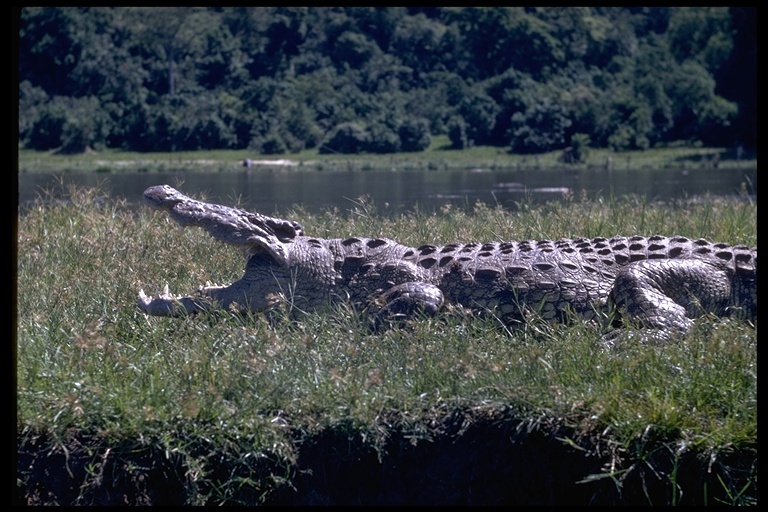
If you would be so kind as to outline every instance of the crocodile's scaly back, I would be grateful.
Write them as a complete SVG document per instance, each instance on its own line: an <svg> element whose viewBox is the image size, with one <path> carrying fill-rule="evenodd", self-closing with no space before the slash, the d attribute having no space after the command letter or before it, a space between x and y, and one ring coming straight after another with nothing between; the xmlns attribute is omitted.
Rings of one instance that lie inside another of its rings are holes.
<svg viewBox="0 0 768 512"><path fill-rule="evenodd" d="M757 249L682 237L642 236L430 245L412 248L386 238L325 239L305 236L301 224L219 205L212 205L189 198L168 186L148 188L144 197L149 205L168 211L180 224L201 226L223 242L245 246L248 260L244 277L231 285L202 288L198 297L174 297L167 293L152 299L140 293L139 306L148 313L162 315L189 313L216 307L239 307L256 311L268 308L280 297L304 311L319 308L333 300L345 300L374 312L380 320L410 318L417 310L435 314L446 302L511 322L533 315L546 320L562 320L574 315L586 319L607 314L613 305L625 322L662 330L688 331L693 319L706 313L755 319L757 310Z"/></svg>
<svg viewBox="0 0 768 512"><path fill-rule="evenodd" d="M412 282L422 282L437 286L444 295L446 301L484 312L491 312L507 320L520 320L528 313L535 313L545 319L564 319L570 311L592 319L598 313L605 312L612 292L620 307L636 310L640 301L637 280L672 279L682 271L683 282L679 286L690 291L686 314L697 312L695 304L703 304L701 311L729 315L738 306L748 318L756 315L756 250L743 246L735 246L682 237L617 237L609 238L573 239L433 245L410 248L388 239L371 239L359 237L328 243L343 249L335 251L337 268L345 270L341 284L350 297L358 299L385 292L391 287ZM712 283L720 275L727 289L712 290ZM664 323L662 318L646 318L644 322L657 325ZM689 323L679 318L672 326L680 327ZM658 261L665 261L666 271L661 273ZM646 291L660 285L646 282ZM634 317L638 321L643 312L635 311ZM618 289L614 288L618 279L624 284ZM627 269L641 269L639 275ZM701 290L702 297L696 298L696 290ZM688 263L668 263L682 260ZM675 294L674 289L663 293Z"/></svg>

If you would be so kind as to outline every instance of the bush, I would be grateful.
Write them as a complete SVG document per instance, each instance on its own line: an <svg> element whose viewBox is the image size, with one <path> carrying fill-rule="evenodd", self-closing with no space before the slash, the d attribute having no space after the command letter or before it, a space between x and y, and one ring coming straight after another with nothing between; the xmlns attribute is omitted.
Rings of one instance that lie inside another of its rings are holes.
<svg viewBox="0 0 768 512"><path fill-rule="evenodd" d="M61 146L63 128L67 120L68 108L64 105L65 101L62 97L54 97L48 104L41 106L34 119L29 122L29 127L26 133L25 142L26 147L37 150L49 150Z"/></svg>
<svg viewBox="0 0 768 512"><path fill-rule="evenodd" d="M493 98L481 91L470 91L468 95L461 100L458 106L458 112L465 122L465 128L466 136L470 145L481 144L489 144L496 121L496 117L502 111Z"/></svg>
<svg viewBox="0 0 768 512"><path fill-rule="evenodd" d="M185 144L185 149L195 150L202 149L206 149L229 148L234 146L236 141L236 136L218 115L213 114L207 119L202 119L193 126L189 139Z"/></svg>
<svg viewBox="0 0 768 512"><path fill-rule="evenodd" d="M573 135L570 146L564 149L560 159L563 163L573 164L585 162L588 154L588 148L590 144L590 139L588 135L579 133Z"/></svg>
<svg viewBox="0 0 768 512"><path fill-rule="evenodd" d="M282 138L277 134L271 134L266 137L260 145L258 149L262 154L269 155L284 154L286 151L286 145Z"/></svg>
<svg viewBox="0 0 768 512"><path fill-rule="evenodd" d="M647 137L643 134L639 133L630 126L626 125L621 125L608 138L608 146L614 151L643 150L650 148L650 143Z"/></svg>
<svg viewBox="0 0 768 512"><path fill-rule="evenodd" d="M422 151L428 148L431 142L429 123L426 119L422 118L406 119L398 130L400 141L402 151L411 151L413 152Z"/></svg>
<svg viewBox="0 0 768 512"><path fill-rule="evenodd" d="M385 123L381 122L377 122L368 126L367 142L364 146L363 150L373 153L394 153L401 150L401 139L397 132Z"/></svg>
<svg viewBox="0 0 768 512"><path fill-rule="evenodd" d="M57 96L39 108L36 118L29 122L29 129L26 134L25 144L31 149L46 150L57 148L63 153L80 153L91 147L104 147L109 133L110 119L101 107L99 100L94 97L73 98Z"/></svg>
<svg viewBox="0 0 768 512"><path fill-rule="evenodd" d="M471 142L468 137L466 123L461 116L453 116L448 123L448 135L451 142L451 147L454 149L464 149L471 146Z"/></svg>
<svg viewBox="0 0 768 512"><path fill-rule="evenodd" d="M560 105L544 99L524 112L516 112L512 117L509 133L511 141L511 147L513 151L523 153L537 153L550 151L563 147L565 143L566 129L572 125L571 121L566 115L566 110Z"/></svg>
<svg viewBox="0 0 768 512"><path fill-rule="evenodd" d="M326 140L319 148L319 153L323 154L336 153L348 154L353 153L358 153L366 150L369 142L369 136L365 127L357 123L349 122L338 124Z"/></svg>

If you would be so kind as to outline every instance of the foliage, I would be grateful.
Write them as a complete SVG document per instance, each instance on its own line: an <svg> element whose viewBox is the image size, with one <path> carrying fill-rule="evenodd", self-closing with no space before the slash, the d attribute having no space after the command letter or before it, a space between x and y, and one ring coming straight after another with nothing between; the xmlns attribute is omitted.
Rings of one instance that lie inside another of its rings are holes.
<svg viewBox="0 0 768 512"><path fill-rule="evenodd" d="M430 146L431 142L429 124L427 120L423 118L410 118L405 120L399 128L398 133L400 139L402 151L415 152L426 150Z"/></svg>
<svg viewBox="0 0 768 512"><path fill-rule="evenodd" d="M348 137L342 151L378 153L424 150L430 136L447 135L456 149L489 144L525 153L563 150L576 132L586 134L594 147L618 150L646 149L679 141L727 147L739 144L756 147L756 12L750 8L626 7L408 7L236 7L27 7L20 10L19 49L19 142L26 148L72 151L109 148L143 151L251 148L268 155L334 147L326 144L335 137ZM364 129L366 143L353 144L348 122Z"/></svg>
<svg viewBox="0 0 768 512"><path fill-rule="evenodd" d="M585 162L589 153L590 138L585 134L577 133L572 138L571 145L565 148L561 157L562 162L572 164Z"/></svg>
<svg viewBox="0 0 768 512"><path fill-rule="evenodd" d="M356 123L342 123L336 127L329 137L327 141L322 144L320 148L320 153L357 153L365 150L368 146L368 133L364 127Z"/></svg>
<svg viewBox="0 0 768 512"><path fill-rule="evenodd" d="M553 148L562 147L566 140L566 130L572 125L571 121L565 114L565 110L561 105L551 103L545 99L533 105L525 112L517 112L512 117L510 131L511 147L514 152L525 153L541 153Z"/></svg>

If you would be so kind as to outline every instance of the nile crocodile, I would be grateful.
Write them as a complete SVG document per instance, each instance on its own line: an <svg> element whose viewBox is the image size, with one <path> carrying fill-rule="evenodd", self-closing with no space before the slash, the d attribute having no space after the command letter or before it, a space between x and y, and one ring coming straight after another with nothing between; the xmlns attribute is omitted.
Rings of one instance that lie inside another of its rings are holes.
<svg viewBox="0 0 768 512"><path fill-rule="evenodd" d="M386 238L365 238L327 239L305 236L300 223L195 200L164 184L148 188L143 194L146 204L165 211L182 226L200 226L221 242L243 247L246 258L244 277L228 286L203 286L194 297L175 297L166 290L152 299L140 291L137 305L148 315L175 316L218 308L263 312L284 301L300 311L315 310L328 303L341 300L371 311L377 323L408 319L420 311L434 316L446 303L479 313L490 313L509 324L530 316L551 320L563 320L574 315L584 319L605 318L611 308L624 323L664 331L688 332L695 318L707 313L755 319L757 308L757 249L677 236L641 236L432 245L411 248Z"/></svg>

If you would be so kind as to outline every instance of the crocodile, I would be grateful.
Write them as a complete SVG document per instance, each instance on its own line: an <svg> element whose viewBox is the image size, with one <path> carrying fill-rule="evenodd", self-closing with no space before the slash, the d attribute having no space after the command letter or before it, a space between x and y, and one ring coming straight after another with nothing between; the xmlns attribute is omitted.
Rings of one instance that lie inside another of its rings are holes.
<svg viewBox="0 0 768 512"><path fill-rule="evenodd" d="M147 205L167 212L181 226L201 226L217 240L243 248L246 258L244 277L227 286L202 286L194 296L173 296L166 290L151 298L140 289L137 306L148 315L178 316L220 308L247 312L270 311L279 304L290 304L293 311L313 311L336 301L345 301L371 314L375 325L392 325L422 314L435 315L448 304L480 315L490 314L509 325L530 318L559 321L615 318L615 326L630 325L662 332L688 332L697 318L706 314L755 320L757 311L757 249L742 245L731 245L677 236L625 236L479 243L475 242L409 247L387 238L356 237L331 239L306 236L300 223L195 200L166 185L149 187L142 196Z"/></svg>

